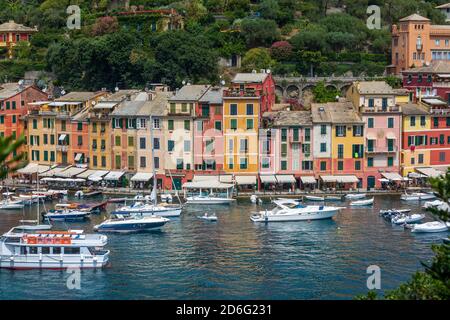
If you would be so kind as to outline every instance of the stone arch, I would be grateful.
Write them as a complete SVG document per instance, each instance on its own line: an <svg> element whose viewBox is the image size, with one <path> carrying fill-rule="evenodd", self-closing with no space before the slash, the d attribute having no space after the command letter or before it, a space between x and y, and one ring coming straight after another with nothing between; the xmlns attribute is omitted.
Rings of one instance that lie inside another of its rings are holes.
<svg viewBox="0 0 450 320"><path fill-rule="evenodd" d="M333 90L337 90L338 88L336 87L338 86L332 83L327 83L326 85L325 83L325 88L328 89Z"/></svg>
<svg viewBox="0 0 450 320"><path fill-rule="evenodd" d="M275 88L275 92L276 96L280 98L280 99L284 97L285 92L284 88L278 85L276 85Z"/></svg>
<svg viewBox="0 0 450 320"><path fill-rule="evenodd" d="M286 94L287 98L299 98L300 94L300 88L298 86L294 85L288 85L286 89Z"/></svg>
<svg viewBox="0 0 450 320"><path fill-rule="evenodd" d="M344 84L340 86L341 97L342 96L346 96L348 90L351 86L351 84Z"/></svg>

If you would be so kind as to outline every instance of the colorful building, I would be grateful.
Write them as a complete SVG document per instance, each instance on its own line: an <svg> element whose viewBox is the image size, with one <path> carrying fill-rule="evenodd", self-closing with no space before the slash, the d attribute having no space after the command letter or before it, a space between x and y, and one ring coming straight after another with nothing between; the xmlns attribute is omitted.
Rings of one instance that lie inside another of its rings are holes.
<svg viewBox="0 0 450 320"><path fill-rule="evenodd" d="M24 26L25 25L15 23L12 19L6 23L0 24L0 49L4 49L4 52L0 52L0 56L4 56L10 59L14 57L14 48L18 43L23 42L29 44L31 38L34 33L38 32L37 27L32 28Z"/></svg>
<svg viewBox="0 0 450 320"><path fill-rule="evenodd" d="M363 184L369 188L380 187L382 179L396 179L400 181L401 177L399 176L400 164L401 128L402 120L401 107L396 104L398 92L383 81L366 81L362 82L354 82L347 92L347 96L361 115L362 119L365 124L365 151L364 172L365 180Z"/></svg>
<svg viewBox="0 0 450 320"><path fill-rule="evenodd" d="M391 73L399 74L403 71L413 67L420 67L425 66L433 61L444 60L450 60L450 29L445 25L432 25L430 20L417 14L414 14L399 20L398 25L392 25L392 64L390 67Z"/></svg>

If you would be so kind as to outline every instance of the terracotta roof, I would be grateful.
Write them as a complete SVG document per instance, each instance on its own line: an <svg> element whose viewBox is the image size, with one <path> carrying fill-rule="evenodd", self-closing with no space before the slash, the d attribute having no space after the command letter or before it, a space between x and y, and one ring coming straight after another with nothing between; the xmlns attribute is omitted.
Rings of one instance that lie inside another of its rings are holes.
<svg viewBox="0 0 450 320"><path fill-rule="evenodd" d="M433 61L427 66L418 67L409 69L402 71L402 73L450 73L450 61L437 60Z"/></svg>
<svg viewBox="0 0 450 320"><path fill-rule="evenodd" d="M279 111L275 112L264 112L263 117L271 121L274 126L308 126L312 125L312 117L310 111Z"/></svg>
<svg viewBox="0 0 450 320"><path fill-rule="evenodd" d="M412 15L405 17L399 20L400 21L429 21L431 20L427 18L419 15L420 14L412 14Z"/></svg>
<svg viewBox="0 0 450 320"><path fill-rule="evenodd" d="M426 115L430 114L427 107L422 105L411 103L406 104L402 105L402 111L404 115Z"/></svg>
<svg viewBox="0 0 450 320"><path fill-rule="evenodd" d="M13 21L14 20L9 20L9 21L0 25L0 32L38 32L37 27L33 28L27 27L21 24L18 24Z"/></svg>
<svg viewBox="0 0 450 320"><path fill-rule="evenodd" d="M353 104L349 101L344 102L315 103L311 105L313 123L318 123L349 124L355 123L359 124L363 124L364 122L360 116L353 107Z"/></svg>

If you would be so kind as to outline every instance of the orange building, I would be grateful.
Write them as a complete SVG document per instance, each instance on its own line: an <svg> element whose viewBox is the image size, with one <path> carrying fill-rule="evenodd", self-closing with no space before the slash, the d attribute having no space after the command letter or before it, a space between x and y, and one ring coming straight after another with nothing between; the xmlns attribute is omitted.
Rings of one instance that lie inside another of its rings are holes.
<svg viewBox="0 0 450 320"><path fill-rule="evenodd" d="M391 73L399 74L404 70L414 67L420 67L428 64L432 61L441 60L450 60L450 29L449 25L432 25L429 19L414 13L413 15L400 19L398 25L392 25L392 64L389 69Z"/></svg>

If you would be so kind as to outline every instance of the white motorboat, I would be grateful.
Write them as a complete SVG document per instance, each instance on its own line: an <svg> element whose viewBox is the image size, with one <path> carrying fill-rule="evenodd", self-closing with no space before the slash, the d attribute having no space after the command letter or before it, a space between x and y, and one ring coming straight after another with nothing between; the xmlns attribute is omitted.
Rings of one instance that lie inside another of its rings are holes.
<svg viewBox="0 0 450 320"><path fill-rule="evenodd" d="M414 214L410 215L400 215L393 217L391 221L393 225L394 224L398 225L405 224L409 224L416 223L422 221L425 217L425 215L423 214Z"/></svg>
<svg viewBox="0 0 450 320"><path fill-rule="evenodd" d="M74 195L76 198L80 198L80 199L84 197L84 192L82 190L78 190Z"/></svg>
<svg viewBox="0 0 450 320"><path fill-rule="evenodd" d="M325 201L342 201L342 197L340 196L326 196L325 199Z"/></svg>
<svg viewBox="0 0 450 320"><path fill-rule="evenodd" d="M158 216L143 216L135 215L125 216L119 214L115 215L112 215L110 219L106 220L98 225L94 226L94 230L100 232L116 232L121 233L140 232L152 230L157 230L163 227L170 220L166 218Z"/></svg>
<svg viewBox="0 0 450 320"><path fill-rule="evenodd" d="M155 216L153 215L164 217L177 217L181 215L182 208L181 206L161 204L160 205L154 204L150 204L152 203L146 204L141 202L137 202L129 206L124 206L119 208L110 214L132 215L134 214L138 215L149 216Z"/></svg>
<svg viewBox="0 0 450 320"><path fill-rule="evenodd" d="M90 212L86 210L70 209L71 205L69 204L57 204L53 210L49 210L48 212L43 214L43 217L51 221L66 221L83 220L87 218L90 214Z"/></svg>
<svg viewBox="0 0 450 320"><path fill-rule="evenodd" d="M443 232L448 230L448 226L443 222L438 221L434 221L432 222L428 222L421 224L416 224L412 226L411 232L420 233L430 233Z"/></svg>
<svg viewBox="0 0 450 320"><path fill-rule="evenodd" d="M343 207L321 206L308 206L302 205L299 201L286 199L272 201L277 205L274 209L270 210L261 211L252 215L250 218L253 222L277 222L300 221L311 220L326 219L330 219L340 211Z"/></svg>
<svg viewBox="0 0 450 320"><path fill-rule="evenodd" d="M25 206L21 200L18 200L14 201L8 198L1 201L0 202L0 210L19 210L24 208L24 206Z"/></svg>
<svg viewBox="0 0 450 320"><path fill-rule="evenodd" d="M107 237L104 235L86 234L81 230L57 231L45 231L28 229L21 227L14 227L0 238L0 267L11 269L48 269L85 268L102 268L108 264L110 251L102 249L107 243Z"/></svg>
<svg viewBox="0 0 450 320"><path fill-rule="evenodd" d="M324 197L316 196L305 195L304 197L306 200L313 201L324 201L325 199Z"/></svg>
<svg viewBox="0 0 450 320"><path fill-rule="evenodd" d="M346 199L351 200L355 200L362 199L366 197L366 194L364 193L359 193L355 194L347 194L345 197Z"/></svg>
<svg viewBox="0 0 450 320"><path fill-rule="evenodd" d="M170 194L161 194L160 197L162 202L168 203L172 203L173 199L172 195Z"/></svg>
<svg viewBox="0 0 450 320"><path fill-rule="evenodd" d="M219 204L221 205L234 203L236 200L232 198L220 197L216 197L209 195L198 195L196 196L191 196L186 198L186 203L191 204L197 204L214 205Z"/></svg>
<svg viewBox="0 0 450 320"><path fill-rule="evenodd" d="M373 205L374 202L374 198L370 198L372 199L359 200L350 202L350 206L368 206Z"/></svg>
<svg viewBox="0 0 450 320"><path fill-rule="evenodd" d="M258 197L257 196L253 194L254 195L251 195L250 199L251 203L256 204L258 200Z"/></svg>
<svg viewBox="0 0 450 320"><path fill-rule="evenodd" d="M432 193L417 192L409 194L405 192L405 193L401 195L400 199L406 201L422 201L427 200L434 199L437 197Z"/></svg>
<svg viewBox="0 0 450 320"><path fill-rule="evenodd" d="M212 221L217 221L218 219L216 215L215 214L209 215L207 214L209 213L206 213L202 216L198 216L196 217L203 220Z"/></svg>
<svg viewBox="0 0 450 320"><path fill-rule="evenodd" d="M387 210L381 210L379 211L380 215L391 214L405 214L410 212L412 210L410 209L389 209Z"/></svg>

